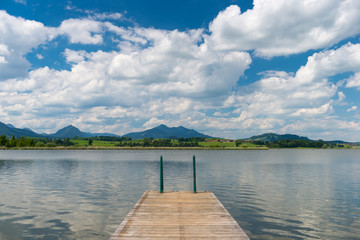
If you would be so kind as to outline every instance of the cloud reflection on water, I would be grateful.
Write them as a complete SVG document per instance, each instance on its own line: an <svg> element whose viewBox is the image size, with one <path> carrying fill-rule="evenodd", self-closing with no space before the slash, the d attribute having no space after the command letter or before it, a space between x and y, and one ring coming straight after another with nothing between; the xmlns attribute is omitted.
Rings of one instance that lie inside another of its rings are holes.
<svg viewBox="0 0 360 240"><path fill-rule="evenodd" d="M165 191L176 190L192 191L192 155L195 154L197 159L197 176L198 190L212 190L252 239L355 239L360 233L360 181L359 177L360 165L357 151L270 150L270 151L54 151L1 151L0 164L0 239L107 239L123 219L145 190L159 190L159 156L164 155L164 171Z"/></svg>

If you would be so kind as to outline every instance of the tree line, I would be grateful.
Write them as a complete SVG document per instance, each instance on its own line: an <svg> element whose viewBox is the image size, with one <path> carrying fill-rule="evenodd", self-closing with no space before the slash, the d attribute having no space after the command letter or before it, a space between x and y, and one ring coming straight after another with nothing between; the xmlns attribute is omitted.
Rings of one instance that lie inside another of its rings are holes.
<svg viewBox="0 0 360 240"><path fill-rule="evenodd" d="M132 140L131 137L124 137L108 136L94 136L96 137L91 137L87 138L75 137L71 139L76 140L90 140L94 141L95 140L102 141L117 142L128 141Z"/></svg>
<svg viewBox="0 0 360 240"><path fill-rule="evenodd" d="M13 134L11 138L7 138L6 135L0 135L0 146L3 147L9 148L20 147L50 147L65 146L69 146L74 145L70 140L69 138L61 139L56 139L36 138L24 137L16 138Z"/></svg>
<svg viewBox="0 0 360 240"><path fill-rule="evenodd" d="M188 138L180 138L176 140L172 139L161 139L145 138L141 140L133 140L129 137L98 136L95 137L85 138L76 137L72 140L84 140L88 141L89 146L93 145L93 141L103 141L116 142L115 146L124 147L198 147L200 142L205 141L205 138L194 137ZM25 137L15 138L14 134L11 138L6 137L6 135L0 135L0 147L12 148L19 147L51 147L66 146L64 147L75 145L69 138L61 139L34 138L29 137Z"/></svg>
<svg viewBox="0 0 360 240"><path fill-rule="evenodd" d="M96 137L84 138L75 137L74 140L79 139L88 141L88 145L91 146L94 141L107 141L116 142L115 146L122 147L200 147L199 142L204 142L206 138L195 137L172 139L173 138L165 139L144 138L140 140L133 140L129 137L98 136ZM10 138L6 137L6 135L0 135L0 147L12 148L19 147L55 147L62 146L66 147L75 145L69 138L61 139L34 138L26 137L15 138L14 135ZM265 146L269 148L321 148L325 149L330 148L345 148L344 144L329 143L322 140L314 141L300 139L296 140L252 141L250 142L259 146ZM235 141L236 147L240 147L245 142L239 139Z"/></svg>
<svg viewBox="0 0 360 240"><path fill-rule="evenodd" d="M296 140L278 140L280 141L275 140L271 142L267 141L253 141L254 144L259 145L265 146L269 148L322 148L324 149L337 147L341 148L345 146L342 144L328 143L322 140L312 141L300 139Z"/></svg>
<svg viewBox="0 0 360 240"><path fill-rule="evenodd" d="M136 146L143 147L197 147L199 146L198 142L205 141L205 138L180 138L176 140L174 139L158 139L148 138L144 138L140 141L122 141L116 144L115 146L126 147L138 147Z"/></svg>

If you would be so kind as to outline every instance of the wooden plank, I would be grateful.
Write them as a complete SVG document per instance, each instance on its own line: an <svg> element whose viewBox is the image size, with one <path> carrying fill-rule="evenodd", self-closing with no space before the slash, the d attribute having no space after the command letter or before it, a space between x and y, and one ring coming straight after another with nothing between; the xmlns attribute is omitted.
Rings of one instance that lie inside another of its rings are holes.
<svg viewBox="0 0 360 240"><path fill-rule="evenodd" d="M212 192L200 192L196 193L190 192L166 192L162 193L155 191L146 191L113 234L110 240L157 239L184 239L188 240L195 239L228 239L249 240L249 238Z"/></svg>

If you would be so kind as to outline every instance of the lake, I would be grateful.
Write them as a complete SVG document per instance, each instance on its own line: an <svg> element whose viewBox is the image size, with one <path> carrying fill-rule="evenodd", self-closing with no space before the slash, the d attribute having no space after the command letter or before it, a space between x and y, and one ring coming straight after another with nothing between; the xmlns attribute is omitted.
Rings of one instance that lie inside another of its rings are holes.
<svg viewBox="0 0 360 240"><path fill-rule="evenodd" d="M181 150L121 150L93 151L41 150L20 151L0 150L0 240L35 239L108 239L145 190L159 190L159 159L161 154L164 158L164 191L192 190L192 156L195 155L197 160L197 191L208 190L214 193L251 239L360 239L360 150L300 150L283 150L254 151L206 150L189 151Z"/></svg>

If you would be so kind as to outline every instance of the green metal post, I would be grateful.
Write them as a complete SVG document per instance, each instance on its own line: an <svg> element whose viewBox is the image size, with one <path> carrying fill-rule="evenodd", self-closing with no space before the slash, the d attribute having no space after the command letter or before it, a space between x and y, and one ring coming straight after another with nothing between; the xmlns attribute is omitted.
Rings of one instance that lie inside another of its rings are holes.
<svg viewBox="0 0 360 240"><path fill-rule="evenodd" d="M193 192L195 193L197 192L196 187L196 169L195 158L195 154L193 157Z"/></svg>
<svg viewBox="0 0 360 240"><path fill-rule="evenodd" d="M163 158L164 157L160 156L160 193L163 193L163 187L164 189L163 184Z"/></svg>

